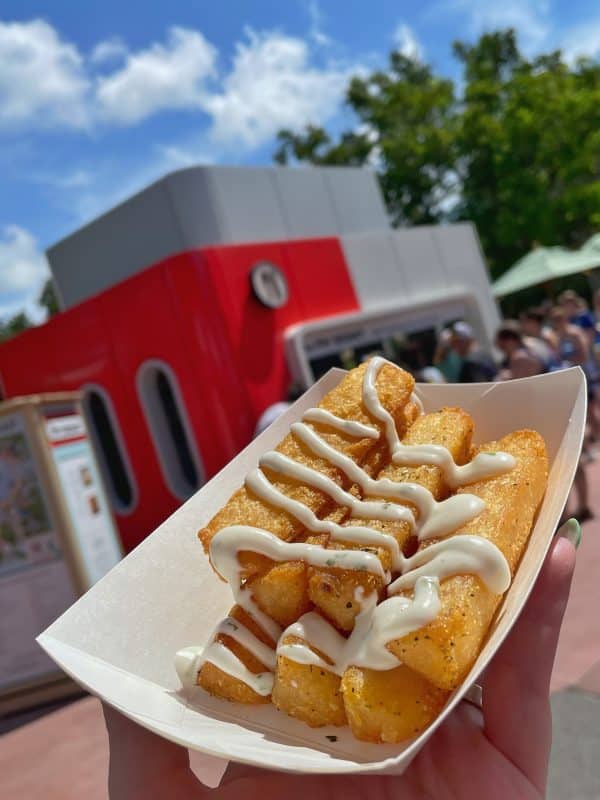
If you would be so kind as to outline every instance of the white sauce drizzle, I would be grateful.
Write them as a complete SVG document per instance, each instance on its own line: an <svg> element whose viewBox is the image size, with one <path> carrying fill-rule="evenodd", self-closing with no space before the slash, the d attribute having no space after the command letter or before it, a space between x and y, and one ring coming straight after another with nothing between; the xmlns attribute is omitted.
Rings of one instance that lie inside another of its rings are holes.
<svg viewBox="0 0 600 800"><path fill-rule="evenodd" d="M277 653L300 663L315 665L341 675L349 664L387 671L400 663L385 645L431 622L440 611L439 581L456 574L476 574L493 593L501 594L509 587L511 578L507 561L495 545L479 536L458 535L404 557L394 536L360 525L343 525L320 519L307 506L283 494L268 481L261 469L255 469L245 479L248 489L266 502L286 511L311 532L328 534L334 540L389 549L394 574L399 575L392 583L375 554L358 550L336 550L306 543L285 542L265 530L243 525L230 526L218 532L211 541L210 558L216 570L231 584L236 603L248 612L273 641L278 641ZM333 427L353 437L379 439L378 428L338 417L323 409L309 409L303 416L304 422L292 424L291 431L310 450L339 469L369 497L387 498L396 502L359 500L326 476L272 450L260 460L260 466L295 479L322 491L358 518L408 522L421 541L446 536L477 516L486 505L476 496L465 493L437 502L428 490L418 484L371 478L350 458L331 446L305 422L320 423ZM354 597L361 607L348 640L314 611L305 615L281 634L281 628L257 606L248 589L241 585L238 553L244 551L258 553L276 561L301 560L316 567L329 567L365 571L383 579L388 586L388 599L378 605L376 592L365 598L358 589ZM449 487L454 488L504 473L515 466L515 459L506 453L479 454L467 466L456 465L449 450L437 445L402 445L391 414L381 405L375 385L377 374L387 360L377 356L370 361L363 380L363 401L370 415L383 424L393 463L411 466L432 465L440 468ZM231 651L212 637L207 648L185 648L176 655L176 668L183 685L195 684L201 665L208 661L265 697L272 691L273 672L252 674ZM230 635L270 669L275 670L275 652L236 620L229 618L220 623L215 632ZM412 503L419 511L418 525L411 510L395 503ZM423 414L423 405L414 392L411 399ZM283 644L287 636L295 636L303 641ZM414 589L412 599L395 593ZM321 658L312 648L321 651L332 663Z"/></svg>
<svg viewBox="0 0 600 800"><path fill-rule="evenodd" d="M206 647L188 647L177 652L175 659L175 668L182 684L187 687L196 685L198 674L205 662L209 662L236 679L244 683L261 696L267 696L271 694L274 680L273 672L252 673L235 654L219 641L213 641Z"/></svg>
<svg viewBox="0 0 600 800"><path fill-rule="evenodd" d="M375 427L364 424L356 421L343 419L324 409L318 408L313 408L306 411L302 419L306 422L314 422L324 424L337 429L348 435L360 438L365 438L378 439L380 435L380 431Z"/></svg>
<svg viewBox="0 0 600 800"><path fill-rule="evenodd" d="M400 662L387 648L388 643L428 624L438 615L441 607L438 580L433 577L421 577L416 581L413 599L402 597L392 597L377 605L377 596L374 592L362 600L361 611L356 617L354 629L347 640L314 612L306 614L283 632L276 654L304 664L311 664L335 673L341 676L348 666L364 667L377 670L389 670L397 667ZM304 642L284 644L286 638L291 635L301 638ZM331 660L331 664L322 659L314 652L313 647L317 649Z"/></svg>
<svg viewBox="0 0 600 800"><path fill-rule="evenodd" d="M388 444L393 463L409 466L432 465L440 468L449 487L456 488L510 471L516 464L514 457L507 453L479 454L469 463L461 466L455 464L451 454L446 448L438 445L403 445L399 439L392 416L382 405L379 399L375 383L377 375L382 366L388 362L378 355L370 361L365 374L363 389L363 401L370 414L384 424Z"/></svg>
<svg viewBox="0 0 600 800"><path fill-rule="evenodd" d="M376 555L358 550L328 550L320 545L304 543L285 542L279 539L273 534L262 529L243 525L235 525L220 530L211 540L210 551L212 564L219 574L231 583L230 576L239 582L239 573L238 552L247 551L260 554L274 561L303 561L315 567L335 567L351 570L366 571L379 577L387 583L389 579Z"/></svg>

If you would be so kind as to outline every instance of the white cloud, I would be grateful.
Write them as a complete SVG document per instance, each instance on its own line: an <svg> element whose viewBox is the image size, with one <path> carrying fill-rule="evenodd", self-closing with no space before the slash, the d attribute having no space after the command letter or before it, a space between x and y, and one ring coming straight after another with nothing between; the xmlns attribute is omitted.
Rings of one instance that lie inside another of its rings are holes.
<svg viewBox="0 0 600 800"><path fill-rule="evenodd" d="M265 142L282 127L296 128L310 121L319 123L333 115L339 109L349 72L335 65L319 68L310 64L310 50L305 40L274 32L262 34L247 30L248 41L237 45L232 68L222 81L222 92L207 98L204 107L213 118L213 135L219 142L236 141L250 148Z"/></svg>
<svg viewBox="0 0 600 800"><path fill-rule="evenodd" d="M399 52L407 58L417 61L423 61L424 49L411 27L406 24L402 23L398 25L394 34L394 41Z"/></svg>
<svg viewBox="0 0 600 800"><path fill-rule="evenodd" d="M43 253L39 250L35 238L25 229L16 225L6 225L0 232L0 316L5 317L25 309L34 321L40 321L45 313L37 306L36 301L44 282L49 276L49 269Z"/></svg>
<svg viewBox="0 0 600 800"><path fill-rule="evenodd" d="M87 120L85 99L89 84L80 53L75 46L62 40L54 28L42 19L26 22L0 23L0 127L14 127L26 123L38 126L50 126L85 127Z"/></svg>
<svg viewBox="0 0 600 800"><path fill-rule="evenodd" d="M184 144L160 146L158 149L160 156L156 169L158 174L162 174L171 170L194 165L209 165L215 163L216 158L204 144L197 144L193 142Z"/></svg>
<svg viewBox="0 0 600 800"><path fill-rule="evenodd" d="M123 60L128 54L128 50L127 46L121 38L117 37L114 37L100 42L93 48L90 58L92 63L101 64Z"/></svg>
<svg viewBox="0 0 600 800"><path fill-rule="evenodd" d="M17 122L35 131L39 126L67 126L85 128L135 125L158 113L173 110L187 110L202 114L212 133L212 143L235 142L246 151L265 143L280 127L297 127L309 122L321 123L338 112L350 70L330 58L317 65L309 41L321 45L330 42L322 30L321 12L317 0L310 0L307 7L312 21L308 40L275 32L257 33L247 29L245 38L236 45L230 69L217 71L218 50L197 30L172 26L163 42L154 42L139 50L129 50L124 42L116 37L98 42L86 60L74 44L64 41L50 24L40 19L22 23L0 23L0 127ZM61 181L63 186L83 185L87 180L83 174Z"/></svg>
<svg viewBox="0 0 600 800"><path fill-rule="evenodd" d="M169 109L182 109L199 108L206 94L205 81L214 74L217 51L200 32L173 26L169 31L166 44L155 43L145 50L129 53L122 68L113 73L99 79L96 96L100 111L104 118L121 124L134 124L155 113Z"/></svg>
<svg viewBox="0 0 600 800"><path fill-rule="evenodd" d="M550 32L548 0L503 0L495 2L483 2L479 0L442 0L429 12L429 16L440 11L447 13L457 13L466 18L469 33L478 35L483 32L512 27L516 29L519 37L520 44L527 53L537 52L544 44Z"/></svg>
<svg viewBox="0 0 600 800"><path fill-rule="evenodd" d="M309 35L313 42L320 46L328 46L332 43L332 39L323 31L323 15L318 0L309 0L307 7L310 23Z"/></svg>
<svg viewBox="0 0 600 800"><path fill-rule="evenodd" d="M567 30L562 41L561 48L567 61L571 63L580 57L586 56L590 58L595 58L600 56L600 17L581 25L577 25Z"/></svg>

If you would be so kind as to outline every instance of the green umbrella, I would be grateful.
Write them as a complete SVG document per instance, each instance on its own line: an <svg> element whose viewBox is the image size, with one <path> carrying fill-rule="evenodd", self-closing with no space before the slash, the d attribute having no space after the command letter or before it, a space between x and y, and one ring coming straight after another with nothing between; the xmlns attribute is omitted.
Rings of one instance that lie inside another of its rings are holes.
<svg viewBox="0 0 600 800"><path fill-rule="evenodd" d="M497 297L502 297L528 287L600 266L600 242L597 249L570 251L562 247L536 248L518 261L492 285L493 294Z"/></svg>
<svg viewBox="0 0 600 800"><path fill-rule="evenodd" d="M600 254L600 232L591 236L584 244L581 248L579 252L581 253Z"/></svg>

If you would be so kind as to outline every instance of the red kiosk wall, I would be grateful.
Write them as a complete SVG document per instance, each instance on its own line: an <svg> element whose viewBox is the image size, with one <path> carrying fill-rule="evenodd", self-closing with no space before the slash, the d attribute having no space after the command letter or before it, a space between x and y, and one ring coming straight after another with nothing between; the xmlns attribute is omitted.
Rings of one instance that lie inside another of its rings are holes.
<svg viewBox="0 0 600 800"><path fill-rule="evenodd" d="M135 472L135 456L139 442L136 432L137 417L126 392L126 388L114 358L114 348L108 332L110 321L103 319L98 297L84 303L54 317L46 324L30 330L0 347L0 367L7 396L59 391L79 390L87 386L99 386L110 398L120 429L127 453ZM122 514L113 510L125 549L130 549L142 539L151 528L144 527L135 510L128 514ZM135 475L135 482L138 487L146 477Z"/></svg>
<svg viewBox="0 0 600 800"><path fill-rule="evenodd" d="M290 384L290 377L285 357L284 336L287 328L297 323L358 308L358 303L339 244L334 238L281 244L271 243L208 248L203 251L220 307L219 312L239 374L245 385L254 423L268 405L285 398ZM281 309L270 309L261 304L252 291L250 277L252 269L259 261L269 261L281 269L286 276L289 286L289 300Z"/></svg>
<svg viewBox="0 0 600 800"><path fill-rule="evenodd" d="M137 480L139 493L137 505L131 516L135 518L135 536L139 541L179 506L184 499L172 493L162 472L155 446L147 426L138 392L137 377L139 369L148 361L157 361L166 365L175 376L188 419L192 428L199 457L204 463L208 448L203 430L212 430L212 419L204 417L202 427L197 424L198 418L204 416L199 406L197 386L204 383L204 367L194 351L193 343L186 340L177 307L171 293L167 276L170 264L167 260L98 295L97 299L108 327L113 349L113 358L128 398L127 439L133 443L130 454L131 461ZM134 543L127 540L126 547Z"/></svg>
<svg viewBox="0 0 600 800"><path fill-rule="evenodd" d="M190 251L168 259L164 264L164 275L179 324L181 340L181 352L186 362L185 376L191 401L188 410L194 434L201 450L207 477L211 477L220 469L251 440L255 423L246 386L242 379L239 361L229 345L229 339L225 332L226 323L217 299L217 291L210 267L202 251Z"/></svg>
<svg viewBox="0 0 600 800"><path fill-rule="evenodd" d="M177 254L0 346L0 373L7 396L40 392L79 389L91 384L99 385L111 398L137 488L137 501L130 513L115 513L125 549L130 550L182 502L167 488L137 395L136 374L141 365L150 358L166 362L176 376L207 479L213 475L250 441L257 419L266 407L284 397L290 381L284 351L284 330L295 323L358 309L358 304L338 242L335 238L287 243L218 247ZM271 260L287 275L290 292L289 302L279 310L266 309L253 295L250 283L250 270L259 260Z"/></svg>

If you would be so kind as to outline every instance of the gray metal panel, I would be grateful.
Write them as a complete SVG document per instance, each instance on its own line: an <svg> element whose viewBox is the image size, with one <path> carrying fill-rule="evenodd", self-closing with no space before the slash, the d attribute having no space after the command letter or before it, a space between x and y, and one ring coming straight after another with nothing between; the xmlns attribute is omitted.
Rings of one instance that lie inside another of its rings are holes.
<svg viewBox="0 0 600 800"><path fill-rule="evenodd" d="M394 247L405 277L409 295L413 297L434 296L448 288L447 276L432 234L433 227L429 226L419 226L411 228L394 231L392 235Z"/></svg>
<svg viewBox="0 0 600 800"><path fill-rule="evenodd" d="M390 305L394 300L405 301L407 293L407 286L393 242L394 234L390 231L377 231L368 233L348 234L341 237L341 242L347 264L363 310L368 310Z"/></svg>
<svg viewBox="0 0 600 800"><path fill-rule="evenodd" d="M181 235L182 249L189 249L208 244L216 244L224 241L221 222L217 215L214 200L214 189L210 167L191 167L167 175L164 180L176 223Z"/></svg>
<svg viewBox="0 0 600 800"><path fill-rule="evenodd" d="M275 186L287 231L287 239L329 237L338 235L338 224L330 192L327 188L322 170L316 167L304 168L291 168L279 167L272 170L271 175Z"/></svg>
<svg viewBox="0 0 600 800"><path fill-rule="evenodd" d="M433 236L451 285L468 287L477 297L484 328L479 334L484 333L489 345L493 343L495 332L500 323L500 314L492 294L487 269L474 225L468 222L450 225L432 227Z"/></svg>
<svg viewBox="0 0 600 800"><path fill-rule="evenodd" d="M247 167L219 167L211 167L208 173L212 189L210 193L221 235L220 241L224 243L243 243L286 239L287 231L278 196L271 175L273 168Z"/></svg>
<svg viewBox="0 0 600 800"><path fill-rule="evenodd" d="M389 230L389 221L377 179L375 173L369 169L357 167L322 167L321 170L332 199L336 215L339 234L352 233L380 230Z"/></svg>
<svg viewBox="0 0 600 800"><path fill-rule="evenodd" d="M138 272L142 269L183 248L180 231L175 220L163 179L93 221L48 249L47 255L63 308L68 308Z"/></svg>

